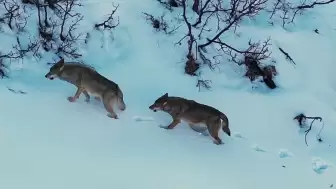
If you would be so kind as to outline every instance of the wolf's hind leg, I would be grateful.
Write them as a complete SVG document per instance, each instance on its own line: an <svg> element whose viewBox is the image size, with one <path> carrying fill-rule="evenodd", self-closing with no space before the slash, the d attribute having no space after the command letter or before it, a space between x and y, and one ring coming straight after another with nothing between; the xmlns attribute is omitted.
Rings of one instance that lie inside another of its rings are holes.
<svg viewBox="0 0 336 189"><path fill-rule="evenodd" d="M86 90L84 90L83 93L85 96L86 97L85 102L90 102L90 96Z"/></svg>

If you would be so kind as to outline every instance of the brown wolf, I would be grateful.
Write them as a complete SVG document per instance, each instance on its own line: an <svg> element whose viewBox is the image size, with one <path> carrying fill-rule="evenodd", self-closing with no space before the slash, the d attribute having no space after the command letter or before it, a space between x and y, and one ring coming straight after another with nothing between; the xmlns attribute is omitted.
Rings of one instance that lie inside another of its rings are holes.
<svg viewBox="0 0 336 189"><path fill-rule="evenodd" d="M168 129L172 129L178 124L182 121L187 122L192 129L199 132L200 130L193 129L195 125L203 124L207 127L203 130L207 130L214 140L213 142L218 145L218 144L222 144L222 140L218 137L220 128L228 135L231 136L231 133L229 127L229 122L227 117L225 114L214 108L197 102L193 100L189 100L184 98L178 97L168 96L168 93L167 93L157 99L149 108L155 112L158 110L163 111L171 115L173 119L172 123L168 126L163 128Z"/></svg>
<svg viewBox="0 0 336 189"><path fill-rule="evenodd" d="M73 62L71 63L65 63L63 58L51 67L49 72L44 76L51 80L58 78L62 80L70 83L76 86L77 90L74 96L67 97L69 101L72 102L76 101L83 92L86 98L86 102L90 102L90 97L89 93L94 96L97 101L102 99L104 106L108 113L107 115L112 118L119 119L115 112L113 108L114 105L117 104L119 109L123 111L126 109L126 106L123 99L123 94L121 90L118 85L100 74L92 68L83 64Z"/></svg>

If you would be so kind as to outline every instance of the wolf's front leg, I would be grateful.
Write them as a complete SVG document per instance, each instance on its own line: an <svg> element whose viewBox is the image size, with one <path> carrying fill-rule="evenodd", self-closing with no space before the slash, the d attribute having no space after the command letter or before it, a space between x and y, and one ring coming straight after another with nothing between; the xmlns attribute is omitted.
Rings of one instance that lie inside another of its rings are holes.
<svg viewBox="0 0 336 189"><path fill-rule="evenodd" d="M170 124L166 127L162 127L165 129L172 129L176 126L181 122L180 119L174 118L174 119L171 124Z"/></svg>
<svg viewBox="0 0 336 189"><path fill-rule="evenodd" d="M71 96L67 98L69 102L75 102L76 100L77 99L78 99L80 95L83 91L83 89L79 88L78 88L74 96L73 97Z"/></svg>
<svg viewBox="0 0 336 189"><path fill-rule="evenodd" d="M108 113L107 116L114 119L118 119L118 117L113 108L114 103L115 101L115 97L113 96L111 97L103 97L103 104Z"/></svg>

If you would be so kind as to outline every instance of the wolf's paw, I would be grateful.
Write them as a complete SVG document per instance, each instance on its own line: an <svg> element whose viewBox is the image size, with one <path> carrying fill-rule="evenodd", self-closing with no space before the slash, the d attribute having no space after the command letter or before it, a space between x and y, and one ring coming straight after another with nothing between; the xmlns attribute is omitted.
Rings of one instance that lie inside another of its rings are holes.
<svg viewBox="0 0 336 189"><path fill-rule="evenodd" d="M217 145L220 145L225 144L220 140L213 140L213 143Z"/></svg>
<svg viewBox="0 0 336 189"><path fill-rule="evenodd" d="M108 113L107 116L114 119L119 119L117 115L115 114Z"/></svg>
<svg viewBox="0 0 336 189"><path fill-rule="evenodd" d="M75 102L77 100L73 97L71 96L66 99L70 102Z"/></svg>
<svg viewBox="0 0 336 189"><path fill-rule="evenodd" d="M167 130L170 128L168 126L160 125L159 126L159 127Z"/></svg>
<svg viewBox="0 0 336 189"><path fill-rule="evenodd" d="M90 101L90 99L88 98L84 100L86 101L84 102L89 103Z"/></svg>

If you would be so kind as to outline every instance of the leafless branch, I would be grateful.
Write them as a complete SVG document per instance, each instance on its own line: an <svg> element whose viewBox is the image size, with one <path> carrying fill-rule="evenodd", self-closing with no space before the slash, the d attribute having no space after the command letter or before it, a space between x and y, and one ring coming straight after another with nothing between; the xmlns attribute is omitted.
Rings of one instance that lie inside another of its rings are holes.
<svg viewBox="0 0 336 189"><path fill-rule="evenodd" d="M209 4L210 4L212 0L206 0L204 4L200 9L201 10L198 10L199 2L198 3L195 1L194 0L193 9L196 7L197 9L197 11L193 10L197 13L198 13L198 16L197 21L191 26L195 27L200 24L201 24L202 20L204 14L208 13L212 12L210 13L216 12L216 8L214 11L209 11L205 9L207 9ZM211 13L210 15L212 15Z"/></svg>
<svg viewBox="0 0 336 189"><path fill-rule="evenodd" d="M73 13L73 10L75 6L80 5L77 0L69 0L65 1L65 8L63 8L63 13L61 25L60 38L63 42L68 36L73 37L70 35L72 35L71 33L76 25L83 19L83 16L79 13ZM75 20L71 25L67 33L68 34L64 34L64 30L65 24L67 21L69 17L75 18Z"/></svg>
<svg viewBox="0 0 336 189"><path fill-rule="evenodd" d="M165 8L171 12L173 11L173 7L178 7L179 5L177 1L175 0L157 0L160 4L164 6Z"/></svg>
<svg viewBox="0 0 336 189"><path fill-rule="evenodd" d="M152 27L157 31L164 31L165 34L170 35L174 33L180 26L174 27L171 30L171 28L168 24L166 20L164 19L165 15L164 14L159 17L155 17L152 15L148 13L142 13L146 16L146 20L151 22Z"/></svg>
<svg viewBox="0 0 336 189"><path fill-rule="evenodd" d="M30 40L30 41L26 46L26 47L23 46L18 36L17 38L17 44L13 46L13 49L7 53L5 54L0 53L0 76L1 78L8 77L6 72L7 68L7 65L3 62L6 60L12 60L23 59L27 54L32 53L30 54L36 58L40 58L39 53L38 55L39 45L39 41L37 40L34 41Z"/></svg>
<svg viewBox="0 0 336 189"><path fill-rule="evenodd" d="M109 14L107 19L101 23L97 24L95 24L94 28L99 29L101 27L103 27L104 31L106 29L110 30L118 26L119 24L119 17L117 18L115 24L114 21L114 17L113 17L119 6L120 5L115 5L113 4L114 9L112 10L111 14Z"/></svg>
<svg viewBox="0 0 336 189"><path fill-rule="evenodd" d="M19 32L23 32L25 27L27 23L27 18L31 15L27 15L25 12L24 5L20 5L17 1L18 0L1 0L0 3L0 4L4 5L2 6L3 8L5 13L0 16L0 23L6 23L11 30L15 30L15 29Z"/></svg>
<svg viewBox="0 0 336 189"><path fill-rule="evenodd" d="M234 29L236 28L244 17L247 17L252 18L258 14L259 14L259 12L265 8L267 1L268 0L251 0L247 1L235 0L231 0L229 9L225 9L221 8L221 3L223 3L219 0L219 3L215 6L214 7L215 11L220 11L223 16L219 19L222 20L221 24L225 24L224 28L221 29L213 38L209 39L206 43L198 45L200 49L204 50L204 48L211 44L218 39L219 39L222 34L233 28Z"/></svg>
<svg viewBox="0 0 336 189"><path fill-rule="evenodd" d="M203 88L204 88L208 90L211 89L211 83L213 83L209 80L198 79L197 82L196 87L198 87L200 93L202 87Z"/></svg>
<svg viewBox="0 0 336 189"><path fill-rule="evenodd" d="M12 50L5 54L1 54L0 57L0 59L21 59L25 57L28 53L32 53L33 56L38 57L39 57L38 53L39 45L39 41L37 40L32 41L32 40L27 44L25 48L23 46L18 36L16 39L17 40L17 44L13 45L13 50Z"/></svg>
<svg viewBox="0 0 336 189"><path fill-rule="evenodd" d="M326 0L328 1L315 0L311 2L307 0L302 0L300 4L295 4L288 0L276 0L273 5L268 11L270 14L270 19L273 19L275 15L279 15L282 21L282 26L284 29L287 24L293 24L295 19L297 15L302 15L307 9L311 9L315 7L316 6L326 5L335 2L336 0Z"/></svg>
<svg viewBox="0 0 336 189"><path fill-rule="evenodd" d="M271 89L277 88L272 78L277 75L277 70L276 72L275 66L267 65L269 66L261 66L261 62L266 60L270 58L271 52L269 51L270 39L268 37L265 41L261 42L260 41L256 42L249 41L247 50L240 50L227 44L223 42L219 39L219 41L214 42L220 46L219 50L220 50L226 55L230 57L229 61L236 63L239 65L245 65L247 70L245 76L249 78L252 83L256 78L261 77L264 83Z"/></svg>
<svg viewBox="0 0 336 189"><path fill-rule="evenodd" d="M294 117L294 120L297 120L299 124L299 125L302 129L304 125L306 120L308 119L312 119L312 121L309 127L305 132L305 142L308 147L307 140L307 136L310 131L311 131L312 127L313 124L315 120L320 120L318 121L322 122L322 126L317 136L316 136L318 141L321 142L322 142L322 140L320 136L320 134L322 131L324 127L324 125L323 121L321 117L308 117L301 113L301 114L298 115Z"/></svg>
<svg viewBox="0 0 336 189"><path fill-rule="evenodd" d="M187 59L185 69L185 73L190 75L195 76L196 74L195 72L198 70L200 65L196 61L197 57L194 56L193 49L194 44L196 44L196 40L192 32L192 26L188 19L186 15L186 11L187 7L186 2L188 0L182 0L183 13L182 16L184 21L187 26L188 30L186 35L181 39L180 40L180 41L176 43L179 44L184 40L187 38L188 38L187 42L188 46L188 52L186 57Z"/></svg>
<svg viewBox="0 0 336 189"><path fill-rule="evenodd" d="M280 52L284 54L286 59L287 60L291 62L292 64L296 65L295 61L292 59L290 55L281 48L279 47Z"/></svg>
<svg viewBox="0 0 336 189"><path fill-rule="evenodd" d="M19 38L19 37L16 38L17 44L13 46L14 52L17 56L17 58L21 58L25 57L28 53L32 53L32 56L39 58L40 58L40 55L38 53L40 45L40 44L39 40L33 40L29 39L30 42L29 42L25 48L23 46Z"/></svg>

